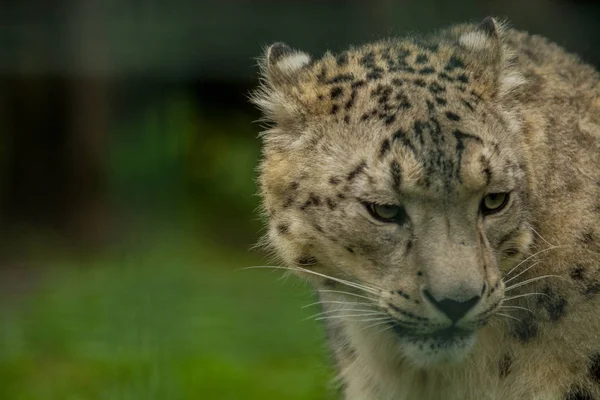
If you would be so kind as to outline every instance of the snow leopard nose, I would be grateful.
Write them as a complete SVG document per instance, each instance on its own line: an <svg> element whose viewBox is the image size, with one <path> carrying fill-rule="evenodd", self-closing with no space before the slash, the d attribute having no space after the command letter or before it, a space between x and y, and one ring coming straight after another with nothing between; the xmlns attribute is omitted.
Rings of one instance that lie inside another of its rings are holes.
<svg viewBox="0 0 600 400"><path fill-rule="evenodd" d="M438 301L426 288L423 293L426 299L440 311L444 314L454 323L458 321L470 310L478 303L481 298L479 295L464 301L457 301L452 299L446 298Z"/></svg>

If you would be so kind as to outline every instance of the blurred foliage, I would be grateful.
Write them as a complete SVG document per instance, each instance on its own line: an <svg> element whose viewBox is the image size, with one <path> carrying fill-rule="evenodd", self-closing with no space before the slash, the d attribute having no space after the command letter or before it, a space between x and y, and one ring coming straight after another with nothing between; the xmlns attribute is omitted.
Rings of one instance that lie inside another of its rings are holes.
<svg viewBox="0 0 600 400"><path fill-rule="evenodd" d="M328 399L334 395L328 383L331 374L326 365L322 330L312 321L305 320L316 309L300 307L314 301L306 287L278 281L279 272L240 269L259 262L249 255L213 246L205 246L189 233L165 229L139 249L127 244L124 249L84 264L74 259L49 264L35 294L11 305L5 305L0 323L0 398L13 400L54 399L170 399Z"/></svg>
<svg viewBox="0 0 600 400"><path fill-rule="evenodd" d="M249 115L240 110L235 110L227 115L207 115L188 94L179 92L165 100L149 106L142 114L118 124L111 135L110 151L107 172L111 193L120 206L136 208L138 213L140 208L177 207L193 214L183 214L213 228L221 235L234 239L236 235L244 236L247 242L255 237L260 225L255 209L258 205L257 189L255 184L256 170L259 156L258 125L252 123L253 115Z"/></svg>

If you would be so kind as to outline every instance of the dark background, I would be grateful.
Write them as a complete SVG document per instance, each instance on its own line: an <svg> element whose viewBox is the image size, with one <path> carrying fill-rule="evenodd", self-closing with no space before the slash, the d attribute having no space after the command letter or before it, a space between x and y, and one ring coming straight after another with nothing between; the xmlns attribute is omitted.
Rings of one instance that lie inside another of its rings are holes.
<svg viewBox="0 0 600 400"><path fill-rule="evenodd" d="M600 3L593 1L541 0L452 1L232 0L214 1L4 0L0 6L0 398L13 399L238 399L324 399L334 396L320 329L313 321L303 321L312 311L300 306L313 302L307 289L295 282L277 282L278 274L240 268L267 263L251 246L260 235L255 179L260 150L258 114L248 103L248 94L257 84L256 58L267 44L280 40L316 55L384 37L437 29L456 22L477 21L489 15L508 19L516 28L544 35L596 66L600 65Z"/></svg>

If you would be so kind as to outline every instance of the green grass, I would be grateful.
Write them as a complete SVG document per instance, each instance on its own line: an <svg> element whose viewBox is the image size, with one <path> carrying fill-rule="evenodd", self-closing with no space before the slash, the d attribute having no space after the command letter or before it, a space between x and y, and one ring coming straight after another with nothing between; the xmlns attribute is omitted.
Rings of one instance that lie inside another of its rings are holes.
<svg viewBox="0 0 600 400"><path fill-rule="evenodd" d="M47 262L42 286L17 305L4 307L0 321L0 399L14 400L153 399L334 399L329 382L331 378L321 327L305 318L317 311L300 307L314 301L307 288L293 280L281 281L279 272L238 269L259 262L248 254L224 249L197 249L198 244L172 240L170 244L158 243L84 262L69 260Z"/></svg>

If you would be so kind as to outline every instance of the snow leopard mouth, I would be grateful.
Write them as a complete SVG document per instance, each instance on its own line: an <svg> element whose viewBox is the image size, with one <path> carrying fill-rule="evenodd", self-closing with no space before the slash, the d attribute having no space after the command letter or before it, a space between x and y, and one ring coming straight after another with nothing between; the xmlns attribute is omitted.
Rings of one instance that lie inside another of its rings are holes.
<svg viewBox="0 0 600 400"><path fill-rule="evenodd" d="M418 333L413 329L409 329L393 322L393 330L397 337L402 353L415 365L422 367L429 367L437 365L450 364L461 362L472 350L476 341L475 330L462 329L454 326L442 329L429 333Z"/></svg>
<svg viewBox="0 0 600 400"><path fill-rule="evenodd" d="M405 341L408 341L415 344L424 343L436 343L439 347L453 346L466 340L472 338L476 331L463 329L453 326L426 334L418 333L411 329L409 329L396 323L392 323L393 331L401 338Z"/></svg>

